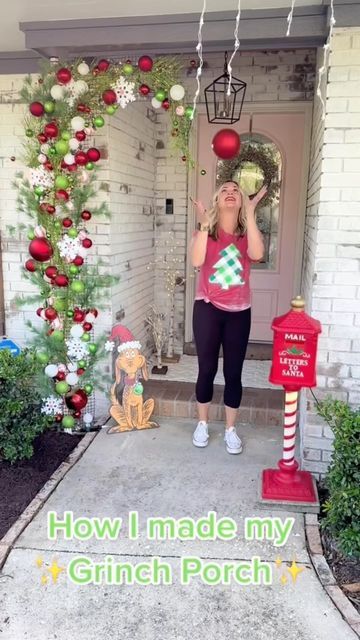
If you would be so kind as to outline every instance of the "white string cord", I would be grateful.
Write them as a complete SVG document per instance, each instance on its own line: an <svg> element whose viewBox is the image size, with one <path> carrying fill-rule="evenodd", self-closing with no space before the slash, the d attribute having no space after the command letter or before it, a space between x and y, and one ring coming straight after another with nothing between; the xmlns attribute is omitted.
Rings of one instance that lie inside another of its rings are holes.
<svg viewBox="0 0 360 640"><path fill-rule="evenodd" d="M235 39L234 46L234 50L228 63L227 68L229 79L228 87L227 91L227 95L230 96L231 92L232 72L232 62L240 46L240 42L238 36L240 20L241 10L241 0L238 0L238 7L234 35Z"/></svg>
<svg viewBox="0 0 360 640"><path fill-rule="evenodd" d="M326 73L327 70L330 51L330 43L332 38L334 25L337 23L334 16L334 0L331 0L331 9L330 24L328 40L327 42L323 47L324 54L323 63L318 72L318 76L317 95L320 99L322 111L322 121L326 120L325 119L326 113L326 104L322 94L321 86L323 77Z"/></svg>
<svg viewBox="0 0 360 640"><path fill-rule="evenodd" d="M193 109L190 120L193 120L195 113L197 103L200 93L201 86L200 79L202 73L203 63L202 33L202 29L204 24L204 17L206 10L206 0L204 0L203 5L202 11L200 16L198 34L198 43L196 48L197 54L198 52L199 64L197 70L196 76L197 88L194 96L193 105Z"/></svg>
<svg viewBox="0 0 360 640"><path fill-rule="evenodd" d="M287 21L288 25L286 36L289 36L293 18L293 15L295 3L296 0L292 0L291 10L290 11L287 17Z"/></svg>

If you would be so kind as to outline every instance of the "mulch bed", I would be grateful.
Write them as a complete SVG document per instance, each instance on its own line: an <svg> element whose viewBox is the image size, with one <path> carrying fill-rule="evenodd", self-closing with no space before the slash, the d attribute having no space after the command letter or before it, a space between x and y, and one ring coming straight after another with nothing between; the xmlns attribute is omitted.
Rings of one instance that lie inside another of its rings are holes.
<svg viewBox="0 0 360 640"><path fill-rule="evenodd" d="M342 554L330 533L320 528L321 539L326 559L332 571L337 583L360 614L360 563L359 559L349 557ZM321 507L327 499L328 493L324 485L319 483L318 488L319 496ZM322 508L319 516L320 523L324 513Z"/></svg>
<svg viewBox="0 0 360 640"><path fill-rule="evenodd" d="M38 435L34 442L34 456L30 459L17 462L11 465L8 461L0 460L0 540L10 528L57 468L63 462L82 439L83 434L70 435L66 433L50 430Z"/></svg>

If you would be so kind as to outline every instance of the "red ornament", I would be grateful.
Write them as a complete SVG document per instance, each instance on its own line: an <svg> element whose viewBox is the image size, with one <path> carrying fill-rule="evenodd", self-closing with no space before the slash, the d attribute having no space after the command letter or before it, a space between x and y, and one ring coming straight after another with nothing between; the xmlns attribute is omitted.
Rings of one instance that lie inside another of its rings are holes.
<svg viewBox="0 0 360 640"><path fill-rule="evenodd" d="M78 151L75 155L75 163L80 166L83 166L88 162L87 155L84 151Z"/></svg>
<svg viewBox="0 0 360 640"><path fill-rule="evenodd" d="M62 68L58 70L56 74L58 82L61 84L65 84L69 83L72 78L72 75L70 69L66 68Z"/></svg>
<svg viewBox="0 0 360 640"><path fill-rule="evenodd" d="M151 90L149 86L145 84L143 84L139 87L139 91L141 95L146 96L150 93Z"/></svg>
<svg viewBox="0 0 360 640"><path fill-rule="evenodd" d="M93 325L91 323L87 322L86 321L83 325L83 327L84 331L89 332L92 330Z"/></svg>
<svg viewBox="0 0 360 640"><path fill-rule="evenodd" d="M47 212L47 208L48 204L45 202L44 202L40 204L39 208L41 212L45 213Z"/></svg>
<svg viewBox="0 0 360 640"><path fill-rule="evenodd" d="M143 72L150 72L152 69L153 65L153 61L151 57L146 55L139 57L138 65L139 69Z"/></svg>
<svg viewBox="0 0 360 640"><path fill-rule="evenodd" d="M84 374L85 373L85 369L81 368L78 368L77 370L77 374L80 376Z"/></svg>
<svg viewBox="0 0 360 640"><path fill-rule="evenodd" d="M93 244L91 239L89 238L85 238L82 242L82 246L87 249L91 247L92 245Z"/></svg>
<svg viewBox="0 0 360 640"><path fill-rule="evenodd" d="M80 256L76 256L74 260L73 259L73 264L77 265L75 266L80 266L84 263L84 259Z"/></svg>
<svg viewBox="0 0 360 640"><path fill-rule="evenodd" d="M85 104L81 103L77 105L77 111L81 112L85 112L87 108Z"/></svg>
<svg viewBox="0 0 360 640"><path fill-rule="evenodd" d="M103 101L108 105L114 104L116 101L116 94L112 89L108 89L103 92L102 97Z"/></svg>
<svg viewBox="0 0 360 640"><path fill-rule="evenodd" d="M81 142L85 140L86 138L86 134L85 132L81 130L82 131L77 131L75 134L75 138L79 141Z"/></svg>
<svg viewBox="0 0 360 640"><path fill-rule="evenodd" d="M90 220L92 216L91 212L87 210L83 210L81 214L81 218L86 221Z"/></svg>
<svg viewBox="0 0 360 640"><path fill-rule="evenodd" d="M57 317L57 313L55 309L51 307L47 307L49 308L45 309L45 315L47 320L52 321Z"/></svg>
<svg viewBox="0 0 360 640"><path fill-rule="evenodd" d="M216 156L222 159L232 159L236 157L239 153L241 145L240 137L237 132L231 129L222 129L216 133L212 141L212 148Z"/></svg>
<svg viewBox="0 0 360 640"><path fill-rule="evenodd" d="M55 192L55 196L57 200L59 200L68 201L69 197L69 195L66 190L60 189Z"/></svg>
<svg viewBox="0 0 360 640"><path fill-rule="evenodd" d="M70 218L67 217L63 219L62 223L65 228L70 228L72 226L73 222Z"/></svg>
<svg viewBox="0 0 360 640"><path fill-rule="evenodd" d="M63 416L62 414L57 414L55 417L55 421L58 423L62 422Z"/></svg>
<svg viewBox="0 0 360 640"><path fill-rule="evenodd" d="M74 414L73 414L76 419L79 419L81 416L81 411L79 410L80 411L75 411Z"/></svg>
<svg viewBox="0 0 360 640"><path fill-rule="evenodd" d="M93 308L89 310L89 313L92 313L95 317L96 319L98 316L98 310L95 308Z"/></svg>
<svg viewBox="0 0 360 640"><path fill-rule="evenodd" d="M45 270L45 274L49 279L53 279L57 275L58 271L56 267L54 266L48 266Z"/></svg>
<svg viewBox="0 0 360 640"><path fill-rule="evenodd" d="M110 63L109 61L105 59L101 59L98 63L96 68L101 72L106 72L108 69L110 65Z"/></svg>
<svg viewBox="0 0 360 640"><path fill-rule="evenodd" d="M30 112L33 116L37 117L41 117L44 113L45 112L44 107L41 102L32 102L29 107Z"/></svg>
<svg viewBox="0 0 360 640"><path fill-rule="evenodd" d="M48 139L46 135L44 133L40 133L37 137L40 144L44 144L46 143Z"/></svg>
<svg viewBox="0 0 360 640"><path fill-rule="evenodd" d="M81 411L86 405L88 401L88 397L84 390L80 389L72 393L65 396L65 401L68 408L74 411Z"/></svg>
<svg viewBox="0 0 360 640"><path fill-rule="evenodd" d="M55 209L56 210L54 206L49 204L48 206L47 204L47 213L51 215L55 213Z"/></svg>
<svg viewBox="0 0 360 640"><path fill-rule="evenodd" d="M52 171L53 170L53 166L51 162L50 161L46 161L43 165L48 171Z"/></svg>
<svg viewBox="0 0 360 640"><path fill-rule="evenodd" d="M74 322L80 323L84 322L85 316L85 312L79 309L75 309L74 311L73 318Z"/></svg>
<svg viewBox="0 0 360 640"><path fill-rule="evenodd" d="M59 371L57 375L56 374L56 378L58 381L62 381L65 380L66 375L64 371Z"/></svg>
<svg viewBox="0 0 360 640"><path fill-rule="evenodd" d="M58 274L54 279L54 283L58 286L60 287L64 287L68 286L69 282L68 278L66 275L62 274Z"/></svg>
<svg viewBox="0 0 360 640"><path fill-rule="evenodd" d="M162 103L162 107L164 110L168 110L170 106L170 103L168 99L164 99Z"/></svg>
<svg viewBox="0 0 360 640"><path fill-rule="evenodd" d="M45 125L44 130L45 135L49 138L55 138L58 136L59 132L57 125L54 123L52 122Z"/></svg>
<svg viewBox="0 0 360 640"><path fill-rule="evenodd" d="M26 261L25 266L26 270L30 272L35 272L36 270L36 266L33 260L30 259Z"/></svg>
<svg viewBox="0 0 360 640"><path fill-rule="evenodd" d="M88 161L93 162L97 162L100 158L100 151L96 148L92 148L94 147L90 148L89 148L87 152L87 157Z"/></svg>
<svg viewBox="0 0 360 640"><path fill-rule="evenodd" d="M53 253L53 249L51 245L45 237L39 237L41 238L35 237L30 243L29 248L29 252L32 257L36 260L40 262L46 262L52 257Z"/></svg>
<svg viewBox="0 0 360 640"><path fill-rule="evenodd" d="M36 314L40 317L41 317L41 314L43 310L43 308L39 308L36 310Z"/></svg>
<svg viewBox="0 0 360 640"><path fill-rule="evenodd" d="M67 168L68 171L73 172L77 171L77 166L74 162L74 164L68 165Z"/></svg>

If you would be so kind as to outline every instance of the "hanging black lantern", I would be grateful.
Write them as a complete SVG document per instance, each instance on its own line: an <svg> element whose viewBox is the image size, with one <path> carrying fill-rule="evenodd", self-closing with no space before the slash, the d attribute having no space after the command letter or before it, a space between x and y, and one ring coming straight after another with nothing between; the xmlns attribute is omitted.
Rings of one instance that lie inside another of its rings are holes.
<svg viewBox="0 0 360 640"><path fill-rule="evenodd" d="M229 81L230 79L227 66L228 65L227 56L227 52L225 52L224 72L223 75L214 80L205 90L205 101L206 103L208 122L218 124L232 124L239 121L244 100L246 88L246 83L234 77L231 78L230 89L229 93Z"/></svg>

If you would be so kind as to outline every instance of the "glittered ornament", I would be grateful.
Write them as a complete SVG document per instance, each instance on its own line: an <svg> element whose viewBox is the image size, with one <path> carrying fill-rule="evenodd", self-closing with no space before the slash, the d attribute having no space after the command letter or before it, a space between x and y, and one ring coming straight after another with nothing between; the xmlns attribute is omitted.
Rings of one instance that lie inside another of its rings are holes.
<svg viewBox="0 0 360 640"><path fill-rule="evenodd" d="M65 84L69 83L72 78L72 75L70 69L66 68L61 68L57 71L56 75L57 79L60 84Z"/></svg>
<svg viewBox="0 0 360 640"><path fill-rule="evenodd" d="M53 249L51 245L46 238L42 237L38 238L34 238L31 242L29 246L29 252L32 257L36 260L40 262L45 262L51 258L53 254Z"/></svg>
<svg viewBox="0 0 360 640"><path fill-rule="evenodd" d="M91 212L87 210L83 210L81 213L81 218L86 221L89 221L91 218Z"/></svg>
<svg viewBox="0 0 360 640"><path fill-rule="evenodd" d="M216 156L221 159L227 160L235 158L239 153L241 144L240 137L237 132L232 129L222 129L215 134L212 141L212 148Z"/></svg>
<svg viewBox="0 0 360 640"><path fill-rule="evenodd" d="M92 147L88 149L87 154L88 160L91 162L97 162L100 158L101 155L99 150L96 148Z"/></svg>
<svg viewBox="0 0 360 640"><path fill-rule="evenodd" d="M71 289L74 293L79 294L83 293L85 290L85 285L82 281L78 280L74 280L71 284Z"/></svg>
<svg viewBox="0 0 360 640"><path fill-rule="evenodd" d="M59 132L58 126L54 123L52 122L45 125L44 130L45 135L49 138L54 138L58 136Z"/></svg>
<svg viewBox="0 0 360 640"><path fill-rule="evenodd" d="M87 405L88 399L86 392L82 389L78 389L78 390L69 394L65 397L65 401L67 406L70 410L78 411L82 409Z"/></svg>
<svg viewBox="0 0 360 640"><path fill-rule="evenodd" d="M25 267L27 271L31 272L35 272L36 270L36 265L33 260L30 259L25 262Z"/></svg>
<svg viewBox="0 0 360 640"><path fill-rule="evenodd" d="M56 155L56 150L55 146L52 146L49 148L48 155L52 157Z"/></svg>
<svg viewBox="0 0 360 640"><path fill-rule="evenodd" d="M102 97L103 100L106 105L111 105L115 103L116 101L116 94L112 89L108 89L103 92Z"/></svg>
<svg viewBox="0 0 360 640"><path fill-rule="evenodd" d="M64 274L59 274L55 276L54 281L55 284L60 287L67 287L69 283L68 277Z"/></svg>
<svg viewBox="0 0 360 640"><path fill-rule="evenodd" d="M96 128L100 128L104 126L105 122L103 117L102 116L98 116L94 118L93 123Z"/></svg>
<svg viewBox="0 0 360 640"><path fill-rule="evenodd" d="M101 72L106 72L108 69L110 65L110 63L109 61L105 59L101 59L97 64L97 69Z"/></svg>
<svg viewBox="0 0 360 640"><path fill-rule="evenodd" d="M151 71L153 66L153 61L151 57L146 55L144 55L140 57L138 62L138 66L141 71L145 73Z"/></svg>
<svg viewBox="0 0 360 640"><path fill-rule="evenodd" d="M42 103L35 101L37 102L32 102L29 107L30 112L33 116L37 117L41 117L44 113L44 107Z"/></svg>
<svg viewBox="0 0 360 640"><path fill-rule="evenodd" d="M150 92L150 87L148 85L144 84L141 84L139 88L139 93L144 96L147 96Z"/></svg>
<svg viewBox="0 0 360 640"><path fill-rule="evenodd" d="M85 112L87 108L85 104L81 103L77 105L77 111L81 112Z"/></svg>

